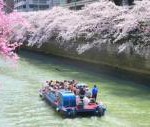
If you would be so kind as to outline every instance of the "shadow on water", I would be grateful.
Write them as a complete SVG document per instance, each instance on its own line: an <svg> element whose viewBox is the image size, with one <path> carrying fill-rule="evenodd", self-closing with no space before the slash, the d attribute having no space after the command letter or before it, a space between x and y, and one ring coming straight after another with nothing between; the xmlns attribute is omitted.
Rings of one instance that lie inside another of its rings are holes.
<svg viewBox="0 0 150 127"><path fill-rule="evenodd" d="M131 72L123 71L125 70L120 70L117 68L112 68L108 66L101 65L97 65L84 62L61 57L59 56L52 55L39 53L35 53L31 51L21 51L20 55L22 58L26 58L30 64L32 64L36 66L42 66L43 69L47 69L50 67L54 69L54 71L62 72L65 76L65 72L72 72L77 73L82 71L83 72L88 74L92 76L93 75L99 76L103 78L103 77L112 80L112 79L128 81L129 82L133 82L137 84L145 85L145 87L149 87L150 83L150 75L144 75ZM76 75L77 77L76 76L77 80L79 78L80 80L80 75ZM89 81L93 81L91 77L91 80L90 80L88 76L88 79ZM44 66L43 67L43 62L46 65ZM72 69L67 69L70 68Z"/></svg>

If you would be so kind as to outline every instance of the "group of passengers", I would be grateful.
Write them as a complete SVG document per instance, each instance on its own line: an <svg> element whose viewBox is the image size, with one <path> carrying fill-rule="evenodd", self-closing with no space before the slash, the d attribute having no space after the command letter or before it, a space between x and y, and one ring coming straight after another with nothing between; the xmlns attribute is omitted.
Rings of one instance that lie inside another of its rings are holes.
<svg viewBox="0 0 150 127"><path fill-rule="evenodd" d="M96 86L93 87L92 91L90 91L87 85L78 86L77 84L79 83L75 80L70 80L72 81L67 80L61 81L57 81L49 80L51 81L46 81L46 83L43 90L46 92L52 91L56 91L62 89L70 91L74 93L78 98L77 100L81 100L84 102L82 103L88 104L90 102L90 98L92 98L96 101L97 94L98 90Z"/></svg>
<svg viewBox="0 0 150 127"><path fill-rule="evenodd" d="M62 89L68 90L74 92L76 95L77 90L76 92L76 85L78 82L74 80L71 81L65 80L61 82L62 81L59 81L55 80L57 81L49 80L51 81L46 81L45 89L46 88L48 90L52 90L56 91Z"/></svg>

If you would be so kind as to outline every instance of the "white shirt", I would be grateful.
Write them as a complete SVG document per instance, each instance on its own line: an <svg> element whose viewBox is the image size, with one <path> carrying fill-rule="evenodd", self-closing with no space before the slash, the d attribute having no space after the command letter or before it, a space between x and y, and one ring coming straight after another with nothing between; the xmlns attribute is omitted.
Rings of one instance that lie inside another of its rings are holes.
<svg viewBox="0 0 150 127"><path fill-rule="evenodd" d="M88 105L90 101L90 99L89 98L85 96L83 99L83 101L84 105Z"/></svg>

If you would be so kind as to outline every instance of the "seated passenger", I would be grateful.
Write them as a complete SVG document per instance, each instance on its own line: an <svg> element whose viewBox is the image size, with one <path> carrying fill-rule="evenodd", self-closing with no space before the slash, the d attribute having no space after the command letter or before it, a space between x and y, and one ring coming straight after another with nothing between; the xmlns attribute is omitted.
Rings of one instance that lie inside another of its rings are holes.
<svg viewBox="0 0 150 127"><path fill-rule="evenodd" d="M92 94L91 92L87 87L85 91L85 96L89 98L90 98Z"/></svg>
<svg viewBox="0 0 150 127"><path fill-rule="evenodd" d="M76 104L78 105L80 102L80 98L77 94L76 99Z"/></svg>
<svg viewBox="0 0 150 127"><path fill-rule="evenodd" d="M76 95L77 90L75 84L72 88L72 92Z"/></svg>
<svg viewBox="0 0 150 127"><path fill-rule="evenodd" d="M83 100L84 106L88 105L90 101L90 99L88 97L84 96Z"/></svg>
<svg viewBox="0 0 150 127"><path fill-rule="evenodd" d="M49 81L46 81L43 86L44 87L50 86L48 85L49 83Z"/></svg>
<svg viewBox="0 0 150 127"><path fill-rule="evenodd" d="M50 86L51 86L53 81L51 79L48 84Z"/></svg>
<svg viewBox="0 0 150 127"><path fill-rule="evenodd" d="M76 95L79 95L79 91L80 91L77 87L76 89Z"/></svg>
<svg viewBox="0 0 150 127"><path fill-rule="evenodd" d="M82 100L85 95L85 91L83 87L81 87L79 93L80 98L81 98Z"/></svg>

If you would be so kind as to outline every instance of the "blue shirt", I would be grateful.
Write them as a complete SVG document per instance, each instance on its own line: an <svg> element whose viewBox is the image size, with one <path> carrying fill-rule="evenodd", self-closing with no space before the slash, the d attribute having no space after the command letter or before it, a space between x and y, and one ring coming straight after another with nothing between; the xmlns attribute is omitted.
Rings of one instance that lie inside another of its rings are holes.
<svg viewBox="0 0 150 127"><path fill-rule="evenodd" d="M92 94L94 94L94 95L98 93L98 88L96 87L95 86L92 90Z"/></svg>

